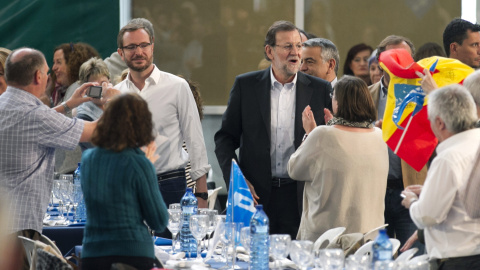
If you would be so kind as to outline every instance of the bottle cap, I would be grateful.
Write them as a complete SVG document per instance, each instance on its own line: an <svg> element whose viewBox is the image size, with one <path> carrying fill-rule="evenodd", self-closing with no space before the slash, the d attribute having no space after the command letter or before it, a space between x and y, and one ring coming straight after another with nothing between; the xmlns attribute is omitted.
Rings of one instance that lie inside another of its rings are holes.
<svg viewBox="0 0 480 270"><path fill-rule="evenodd" d="M259 204L256 206L257 211L258 210L263 210L263 205Z"/></svg>

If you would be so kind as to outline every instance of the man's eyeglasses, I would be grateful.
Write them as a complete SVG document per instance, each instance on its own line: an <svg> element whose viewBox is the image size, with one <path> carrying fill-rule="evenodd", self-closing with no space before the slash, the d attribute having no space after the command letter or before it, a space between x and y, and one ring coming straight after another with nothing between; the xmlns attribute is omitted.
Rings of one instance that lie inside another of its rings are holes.
<svg viewBox="0 0 480 270"><path fill-rule="evenodd" d="M276 45L274 46L279 47L286 51L290 52L293 51L294 47L295 47L297 51L301 50L302 49L302 45L303 44L299 43L295 45L291 44L283 45Z"/></svg>
<svg viewBox="0 0 480 270"><path fill-rule="evenodd" d="M147 49L151 44L152 46L152 43L143 43L139 44L133 44L126 46L122 47L122 49L127 51L132 52L134 51L139 47L143 50Z"/></svg>

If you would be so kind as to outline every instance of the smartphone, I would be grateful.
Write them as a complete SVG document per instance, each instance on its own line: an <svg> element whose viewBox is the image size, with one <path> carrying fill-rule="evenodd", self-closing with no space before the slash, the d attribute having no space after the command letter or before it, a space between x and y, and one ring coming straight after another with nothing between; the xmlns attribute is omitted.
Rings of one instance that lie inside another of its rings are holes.
<svg viewBox="0 0 480 270"><path fill-rule="evenodd" d="M100 99L102 95L102 87L100 86L91 86L87 91L87 93L86 93L88 97L92 97L95 98Z"/></svg>

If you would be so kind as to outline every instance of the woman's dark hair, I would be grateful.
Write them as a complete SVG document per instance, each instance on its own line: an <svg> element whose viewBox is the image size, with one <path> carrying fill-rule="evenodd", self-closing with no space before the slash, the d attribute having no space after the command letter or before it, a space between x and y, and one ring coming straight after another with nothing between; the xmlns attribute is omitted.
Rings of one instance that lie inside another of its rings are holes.
<svg viewBox="0 0 480 270"><path fill-rule="evenodd" d="M102 116L98 121L97 127L94 132L92 138L92 143L100 147L118 152L128 148L141 147L148 144L154 140L152 116L145 100L137 94L122 94L112 100L108 105Z"/></svg>
<svg viewBox="0 0 480 270"><path fill-rule="evenodd" d="M96 57L101 58L101 57L97 50L90 45L85 43L65 43L60 45L54 49L54 53L59 50L63 50L65 60L68 70L68 74L69 84L72 84L78 80L79 80L79 72L81 65L92 57ZM56 80L54 72L51 72L52 79ZM68 87L70 85L64 85Z"/></svg>
<svg viewBox="0 0 480 270"><path fill-rule="evenodd" d="M362 51L369 50L369 54L373 53L373 48L363 43L354 46L348 51L346 59L344 65L343 70L343 74L346 75L354 75L353 71L351 70L350 65L353 60L358 53Z"/></svg>
<svg viewBox="0 0 480 270"><path fill-rule="evenodd" d="M334 87L334 97L337 102L338 108L335 117L340 117L351 122L364 122L362 121L374 122L377 117L375 106L371 95L365 82L361 79L357 77L347 75L338 80Z"/></svg>

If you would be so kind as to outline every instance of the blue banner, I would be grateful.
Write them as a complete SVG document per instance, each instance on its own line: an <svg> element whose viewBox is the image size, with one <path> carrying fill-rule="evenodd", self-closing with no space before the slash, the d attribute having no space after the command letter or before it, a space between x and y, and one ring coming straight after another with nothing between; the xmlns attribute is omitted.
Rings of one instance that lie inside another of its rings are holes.
<svg viewBox="0 0 480 270"><path fill-rule="evenodd" d="M235 160L232 161L229 190L228 192L227 209L227 213L226 222L243 222L243 226L250 226L250 220L256 210L254 206L253 198L244 176Z"/></svg>

